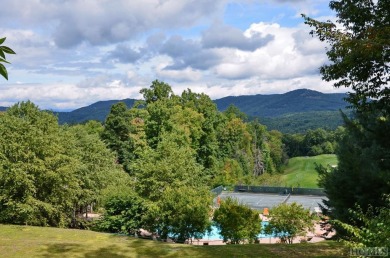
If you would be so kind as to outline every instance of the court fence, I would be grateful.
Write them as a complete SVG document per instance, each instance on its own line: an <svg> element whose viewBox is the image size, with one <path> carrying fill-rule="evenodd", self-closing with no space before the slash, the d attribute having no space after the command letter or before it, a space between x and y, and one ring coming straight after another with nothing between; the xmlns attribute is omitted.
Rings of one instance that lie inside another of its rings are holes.
<svg viewBox="0 0 390 258"><path fill-rule="evenodd" d="M221 186L223 185L219 186L211 190L211 192L217 196L221 194L223 190L223 186Z"/></svg>
<svg viewBox="0 0 390 258"><path fill-rule="evenodd" d="M234 192L241 192L262 193L282 194L286 195L290 194L293 195L307 195L326 196L325 192L323 188L312 188L290 187L282 187L260 186L253 186L238 185L234 186Z"/></svg>

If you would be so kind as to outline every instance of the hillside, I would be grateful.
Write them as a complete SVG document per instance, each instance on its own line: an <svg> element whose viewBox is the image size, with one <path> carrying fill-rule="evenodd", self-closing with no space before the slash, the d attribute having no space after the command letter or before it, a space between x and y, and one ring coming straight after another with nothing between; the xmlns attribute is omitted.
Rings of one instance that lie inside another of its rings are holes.
<svg viewBox="0 0 390 258"><path fill-rule="evenodd" d="M111 106L116 103L120 102L124 102L129 108L132 107L136 100L132 99L126 99L122 100L116 100L100 101L95 103L88 106L77 109L70 112L55 112L58 116L60 125L65 123L70 124L81 123L90 120L95 120L103 122L106 118L109 113Z"/></svg>
<svg viewBox="0 0 390 258"><path fill-rule="evenodd" d="M249 116L256 117L278 117L286 114L319 111L337 111L340 109L345 109L347 104L344 100L347 94L334 93L336 94L328 94L306 89L299 89L282 94L260 95L245 96L227 97L215 100L219 110L225 110L229 105L233 104Z"/></svg>
<svg viewBox="0 0 390 258"><path fill-rule="evenodd" d="M288 245L284 244L231 245L219 246L197 246L160 242L110 234L94 232L85 230L64 229L58 228L5 225L0 225L0 256L9 258L18 257L119 257L123 258L128 257L222 257L271 257L340 257L342 253L346 251L341 244L333 241L325 241L318 243Z"/></svg>

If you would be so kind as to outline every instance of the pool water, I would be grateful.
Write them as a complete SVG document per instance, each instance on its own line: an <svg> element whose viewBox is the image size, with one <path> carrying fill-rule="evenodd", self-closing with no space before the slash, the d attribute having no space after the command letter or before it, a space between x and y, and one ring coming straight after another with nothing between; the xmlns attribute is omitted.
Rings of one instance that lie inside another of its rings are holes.
<svg viewBox="0 0 390 258"><path fill-rule="evenodd" d="M223 240L223 238L218 232L218 231L217 227L213 225L211 228L211 231L206 233L203 238L203 239L212 240ZM274 237L273 235L269 234L265 234L263 231L265 226L270 222L264 221L262 222L261 223L262 229L262 233L261 233L256 237L261 238L267 238Z"/></svg>

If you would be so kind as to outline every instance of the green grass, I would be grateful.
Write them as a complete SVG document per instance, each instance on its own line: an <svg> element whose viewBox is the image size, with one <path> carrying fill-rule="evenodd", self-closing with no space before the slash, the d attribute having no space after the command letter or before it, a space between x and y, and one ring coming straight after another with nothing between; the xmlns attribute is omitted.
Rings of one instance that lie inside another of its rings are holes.
<svg viewBox="0 0 390 258"><path fill-rule="evenodd" d="M311 188L318 188L318 174L315 168L315 163L324 165L322 166L333 165L337 165L337 159L336 155L330 154L321 155L312 157L296 157L290 159L288 165L285 167L283 175L281 177L283 182L286 186L290 186L297 187L297 186Z"/></svg>
<svg viewBox="0 0 390 258"><path fill-rule="evenodd" d="M166 243L96 232L79 230L42 227L21 226L9 225L0 225L0 257L21 257L25 258L30 257L84 257L88 258L97 257L121 258L130 257L228 257L328 257L341 257L341 253L346 253L346 249L339 243L332 241L325 241L314 244L309 243L289 245L285 244L266 244L244 245L208 246L196 246Z"/></svg>

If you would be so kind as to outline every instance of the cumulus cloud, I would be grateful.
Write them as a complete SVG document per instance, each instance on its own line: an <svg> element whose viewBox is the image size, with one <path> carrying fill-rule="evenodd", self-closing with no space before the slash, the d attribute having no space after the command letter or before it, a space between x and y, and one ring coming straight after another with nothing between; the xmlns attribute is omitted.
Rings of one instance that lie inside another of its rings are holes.
<svg viewBox="0 0 390 258"><path fill-rule="evenodd" d="M109 52L108 57L108 58L121 63L132 63L136 61L142 57L142 50L136 50L131 47L126 45L120 44L112 51Z"/></svg>
<svg viewBox="0 0 390 258"><path fill-rule="evenodd" d="M222 58L217 52L206 48L202 48L202 46L199 41L194 40L190 39L184 39L180 36L171 36L167 41L163 43L160 49L159 53L167 55L172 58L173 64L167 66L166 68L170 70L180 70L185 68L190 67L201 70L206 70L215 65L219 62Z"/></svg>
<svg viewBox="0 0 390 258"><path fill-rule="evenodd" d="M304 0L293 1L281 0L239 0L228 6L231 1L223 0L208 1L150 0L141 1L118 0L44 0L34 1L15 0L7 2L7 8L0 9L0 35L7 36L7 44L18 53L10 57L11 65L9 65L10 81L0 87L0 105L29 99L46 108L76 108L101 100L130 98L140 98L139 90L150 85L151 81L158 79L169 82L177 94L188 88L196 92L203 92L215 98L231 95L284 92L301 87L325 91L333 89L330 83L322 83L317 68L327 60L324 51L324 44L309 35L309 28L297 24L297 18L291 16L306 9L315 14L317 2L324 4L325 0L312 1ZM265 5L273 5L266 11L274 11L278 8L282 8L278 14L254 15L242 22L234 23L241 15L234 16L231 20L225 18L242 4L244 8L250 6L260 12ZM327 17L328 13L320 13L316 17ZM284 19L274 19L281 14ZM286 21L294 21L289 26Z"/></svg>
<svg viewBox="0 0 390 258"><path fill-rule="evenodd" d="M326 59L324 52L319 50L323 45L318 45L311 37L307 31L303 32L297 28L290 28L282 27L275 23L262 23L252 24L250 28L246 31L247 34L256 33L270 34L274 36L274 40L269 43L265 46L251 53L240 51L231 51L229 56L234 57L216 66L214 70L215 74L221 78L232 79L242 79L248 77L257 77L266 80L291 79L305 75L318 74L318 68ZM306 52L304 45L308 42L314 46Z"/></svg>
<svg viewBox="0 0 390 258"><path fill-rule="evenodd" d="M202 36L202 43L203 47L208 48L221 48L225 47L229 48L233 48L245 51L253 51L259 48L264 46L275 38L269 34L263 36L261 33L252 33L249 37L245 36L243 32L238 29L231 26L226 25L222 24L215 24L209 29L204 32Z"/></svg>
<svg viewBox="0 0 390 258"><path fill-rule="evenodd" d="M68 48L73 47L83 42L87 42L93 45L102 45L110 43L116 43L135 38L147 31L158 28L163 29L168 29L186 27L196 24L205 19L213 17L214 15L223 11L223 5L226 0L216 0L212 1L204 0L190 1L162 0L146 0L141 3L139 1L117 0L118 1L104 0L97 1L91 0L79 0L69 1L65 0L51 1L34 1L14 0L7 3L7 7L0 10L0 22L7 23L16 16L21 24L26 27L33 26L45 26L47 30L50 30L57 46L64 48Z"/></svg>

